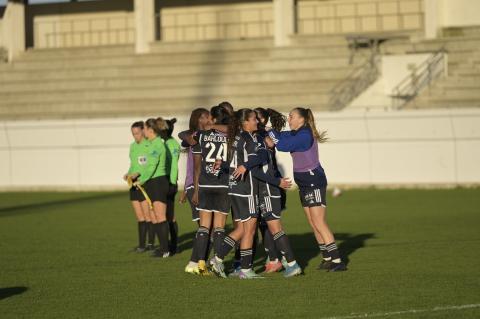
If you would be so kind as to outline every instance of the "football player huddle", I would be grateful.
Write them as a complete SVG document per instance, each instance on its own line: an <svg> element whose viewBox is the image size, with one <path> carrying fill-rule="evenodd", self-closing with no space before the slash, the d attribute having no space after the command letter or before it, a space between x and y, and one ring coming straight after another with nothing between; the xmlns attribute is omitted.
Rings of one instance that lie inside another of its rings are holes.
<svg viewBox="0 0 480 319"><path fill-rule="evenodd" d="M252 269L257 239L260 232L266 254L265 273L284 271L283 275L288 278L302 274L302 270L296 259L285 230L281 222L281 216L286 207L286 190L292 186L291 179L282 176L277 164L276 151L289 152L292 156L294 179L299 189L300 198L305 215L313 231L323 258L318 268L331 272L343 271L347 268L342 261L333 234L326 221L326 195L327 181L325 173L319 161L318 144L327 141L325 133L317 130L312 112L307 108L294 108L287 117L272 109L257 108L253 109L243 108L235 111L230 103L224 102L210 109L198 108L192 111L189 123L189 129L178 134L187 157L185 185L179 202L189 202L192 213L192 220L197 222L198 228L194 237L191 257L184 272L203 276L216 275L221 278L236 277L243 279L264 278ZM124 177L130 184L130 197L138 223L139 244L135 251L141 252L152 250L155 257L167 258L176 253L178 228L174 213L174 199L177 191L178 159L182 148L172 137L175 119L169 121L158 118L134 123L131 129L134 140L130 148L131 167ZM232 269L227 270L223 260L233 251L235 255ZM225 226L228 214L232 214L233 230L226 235ZM158 248L153 249L156 236L159 242ZM288 122L290 130L283 130Z"/></svg>

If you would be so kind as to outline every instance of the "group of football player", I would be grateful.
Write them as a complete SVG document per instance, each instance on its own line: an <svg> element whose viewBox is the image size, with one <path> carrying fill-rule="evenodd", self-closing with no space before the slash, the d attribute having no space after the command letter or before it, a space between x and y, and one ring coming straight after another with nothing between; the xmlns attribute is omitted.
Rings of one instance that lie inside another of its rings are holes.
<svg viewBox="0 0 480 319"><path fill-rule="evenodd" d="M199 108L192 111L189 122L189 129L178 134L187 157L184 191L179 202L189 202L192 212L192 219L198 223L198 228L194 237L191 257L185 268L185 272L198 275L209 275L213 273L222 278L237 277L244 279L262 278L252 269L259 231L266 254L265 273L284 271L285 278L302 274L302 270L296 259L287 235L281 222L282 211L286 209L286 190L292 186L292 181L282 175L277 164L276 152L289 152L292 158L294 179L297 186L305 215L312 229L322 256L322 261L318 268L332 272L347 270L336 245L334 236L326 221L326 197L327 179L319 160L318 146L327 140L325 132L318 132L312 111L307 108L298 107L291 110L288 117L270 108L241 109L235 110L229 102L223 102L209 109ZM139 246L135 250L141 252L151 249L156 257L167 258L176 253L178 229L174 213L174 199L177 191L178 159L182 148L172 137L175 121L158 118L132 124L132 134L135 140L130 147L131 166L124 178L131 182L130 196L138 223ZM235 251L233 266L228 275L223 261L231 251ZM227 216L232 212L233 230L226 235L225 227ZM153 249L155 236L159 241L158 249ZM283 130L288 122L290 130Z"/></svg>

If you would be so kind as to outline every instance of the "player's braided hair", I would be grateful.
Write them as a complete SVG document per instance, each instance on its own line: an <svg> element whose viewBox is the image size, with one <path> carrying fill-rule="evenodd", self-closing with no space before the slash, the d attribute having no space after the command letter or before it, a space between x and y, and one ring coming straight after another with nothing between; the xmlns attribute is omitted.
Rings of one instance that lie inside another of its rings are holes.
<svg viewBox="0 0 480 319"><path fill-rule="evenodd" d="M329 139L326 137L327 133L326 131L319 132L316 127L315 122L314 116L311 110L312 109L306 108L298 107L292 110L295 111L305 120L305 125L310 128L314 137L317 141L317 142L322 143L326 142Z"/></svg>

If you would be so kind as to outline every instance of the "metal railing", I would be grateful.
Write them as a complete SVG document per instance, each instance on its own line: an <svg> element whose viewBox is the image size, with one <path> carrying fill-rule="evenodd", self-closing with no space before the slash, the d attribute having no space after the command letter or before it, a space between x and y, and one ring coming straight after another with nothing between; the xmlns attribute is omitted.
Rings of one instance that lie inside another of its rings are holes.
<svg viewBox="0 0 480 319"><path fill-rule="evenodd" d="M330 92L329 109L335 111L340 110L344 108L364 91L377 80L380 73L379 66L379 56L376 54L372 54L371 58L359 67L354 70L343 80L334 87Z"/></svg>
<svg viewBox="0 0 480 319"><path fill-rule="evenodd" d="M397 86L393 88L391 96L392 100L392 109L401 109L408 103L417 97L424 88L429 87L435 80L441 76L446 76L447 72L447 55L445 50L441 49L428 58L417 67L411 70L411 74L410 74L400 82Z"/></svg>
<svg viewBox="0 0 480 319"><path fill-rule="evenodd" d="M298 32L301 34L337 34L353 32L359 33L366 32L407 31L422 30L424 23L423 0L413 0L409 2L415 4L416 9L412 11L401 9L406 1L398 0L370 0L372 1L356 2L336 1L323 2L305 1L299 2L300 10L308 10L312 13L310 17L304 17L300 16L298 20ZM395 9L385 10L380 7L389 5ZM413 20L417 22L413 26L409 22ZM345 13L348 6L351 13ZM366 11L365 7L370 7Z"/></svg>

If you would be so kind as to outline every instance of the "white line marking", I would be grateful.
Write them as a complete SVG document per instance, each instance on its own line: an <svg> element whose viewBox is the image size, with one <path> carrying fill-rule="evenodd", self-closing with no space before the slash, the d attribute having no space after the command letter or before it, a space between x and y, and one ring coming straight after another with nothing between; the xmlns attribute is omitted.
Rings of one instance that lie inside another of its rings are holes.
<svg viewBox="0 0 480 319"><path fill-rule="evenodd" d="M354 314L343 316L324 317L320 319L347 319L364 318L383 317L396 316L406 314L426 313L431 312L436 312L452 310L460 310L467 309L480 308L480 304L466 304L468 305L452 306L441 306L429 309L417 309L419 310L414 309L401 311L390 312L380 313L376 313Z"/></svg>

